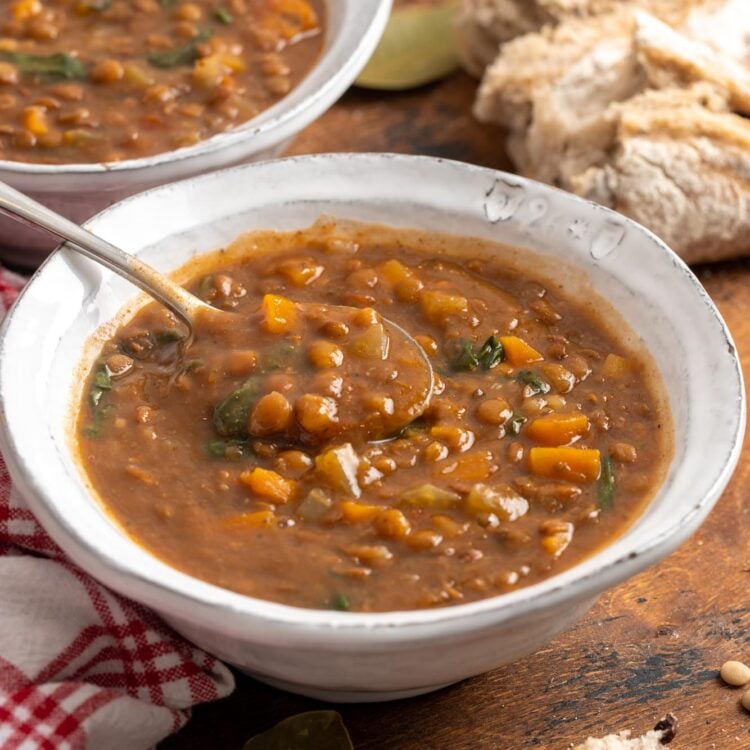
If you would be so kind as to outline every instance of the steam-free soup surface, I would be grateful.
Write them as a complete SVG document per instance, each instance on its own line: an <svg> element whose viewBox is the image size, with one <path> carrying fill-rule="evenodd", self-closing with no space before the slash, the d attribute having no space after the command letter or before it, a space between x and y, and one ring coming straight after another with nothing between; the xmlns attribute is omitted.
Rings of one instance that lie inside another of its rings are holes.
<svg viewBox="0 0 750 750"><path fill-rule="evenodd" d="M105 345L87 385L77 428L82 464L107 508L132 537L167 563L194 576L244 594L303 607L377 611L432 607L472 601L535 583L573 565L623 532L655 491L671 452L671 435L649 358L624 344L627 331L603 326L609 308L592 293L580 300L568 295L563 279L542 282L514 250L463 240L367 227L349 228L321 225L304 232L256 235L208 261L187 287L214 305L237 314L225 324L198 325L194 342L182 352L182 332L168 313L154 303L144 308ZM410 331L430 358L435 371L434 396L425 414L387 441L371 442L354 425L389 419L399 388L417 387L420 371L415 362L391 358L382 315ZM325 315L325 305L355 306L348 317ZM301 302L322 303L320 315L307 316Z"/></svg>
<svg viewBox="0 0 750 750"><path fill-rule="evenodd" d="M54 164L116 161L143 157L191 145L243 123L285 96L309 71L321 51L325 21L323 0L13 0L0 3L0 159Z"/></svg>

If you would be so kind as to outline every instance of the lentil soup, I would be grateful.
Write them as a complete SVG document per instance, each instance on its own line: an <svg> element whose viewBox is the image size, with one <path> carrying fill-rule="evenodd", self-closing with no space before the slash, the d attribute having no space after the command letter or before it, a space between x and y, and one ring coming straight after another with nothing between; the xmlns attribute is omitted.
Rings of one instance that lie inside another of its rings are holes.
<svg viewBox="0 0 750 750"><path fill-rule="evenodd" d="M310 70L322 49L325 12L323 0L13 0L0 6L0 159L53 164L111 162L143 157L188 146L245 122L286 95Z"/></svg>
<svg viewBox="0 0 750 750"><path fill-rule="evenodd" d="M198 578L244 594L301 607L385 611L452 605L496 595L542 580L576 564L624 532L659 487L672 454L671 423L656 366L605 301L550 271L535 255L486 242L407 230L323 221L302 232L256 232L182 270L187 287L220 309L235 311L239 325L199 325L186 351L176 320L155 302L145 306L108 338L87 380L77 418L76 437L82 467L105 507L132 538L167 563ZM430 358L434 373L433 398L422 416L388 440L370 441L355 429L339 429L339 415L357 410L360 423L392 413L394 394L418 381L417 370L388 355L380 314L409 331ZM327 304L358 307L345 319L325 313ZM318 303L321 315L303 316L297 303Z"/></svg>

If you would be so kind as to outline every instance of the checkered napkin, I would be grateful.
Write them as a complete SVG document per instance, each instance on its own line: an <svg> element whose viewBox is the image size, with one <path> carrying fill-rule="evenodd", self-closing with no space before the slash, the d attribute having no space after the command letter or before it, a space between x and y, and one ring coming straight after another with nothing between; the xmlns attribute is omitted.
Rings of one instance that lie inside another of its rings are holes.
<svg viewBox="0 0 750 750"><path fill-rule="evenodd" d="M181 639L150 611L111 592L70 563L34 518L14 489L0 457L0 749L11 750L145 750L184 725L194 704L225 697L233 688L233 678L225 665ZM24 280L0 269L0 317L11 304Z"/></svg>

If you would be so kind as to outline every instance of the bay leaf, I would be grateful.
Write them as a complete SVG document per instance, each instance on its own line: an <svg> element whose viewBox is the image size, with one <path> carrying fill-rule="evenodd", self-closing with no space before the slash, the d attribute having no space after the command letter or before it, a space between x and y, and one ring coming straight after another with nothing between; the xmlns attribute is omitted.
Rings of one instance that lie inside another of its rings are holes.
<svg viewBox="0 0 750 750"><path fill-rule="evenodd" d="M242 750L354 750L351 740L340 715L334 711L323 710L302 713L285 719L272 728L248 741Z"/></svg>
<svg viewBox="0 0 750 750"><path fill-rule="evenodd" d="M456 11L455 1L446 4L409 6L392 13L382 38L369 62L355 82L360 87L382 90L408 90L441 79L457 69L459 61L453 24Z"/></svg>

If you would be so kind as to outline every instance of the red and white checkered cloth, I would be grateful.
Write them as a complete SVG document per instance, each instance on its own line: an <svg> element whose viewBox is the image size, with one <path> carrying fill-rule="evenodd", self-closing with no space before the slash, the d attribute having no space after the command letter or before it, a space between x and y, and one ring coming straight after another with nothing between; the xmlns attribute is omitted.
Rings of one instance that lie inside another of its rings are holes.
<svg viewBox="0 0 750 750"><path fill-rule="evenodd" d="M0 749L11 750L145 750L186 724L192 705L227 696L235 686L230 672L222 663L183 640L149 610L106 589L67 560L14 491L4 463L0 457ZM0 269L0 316L12 304L24 280Z"/></svg>

